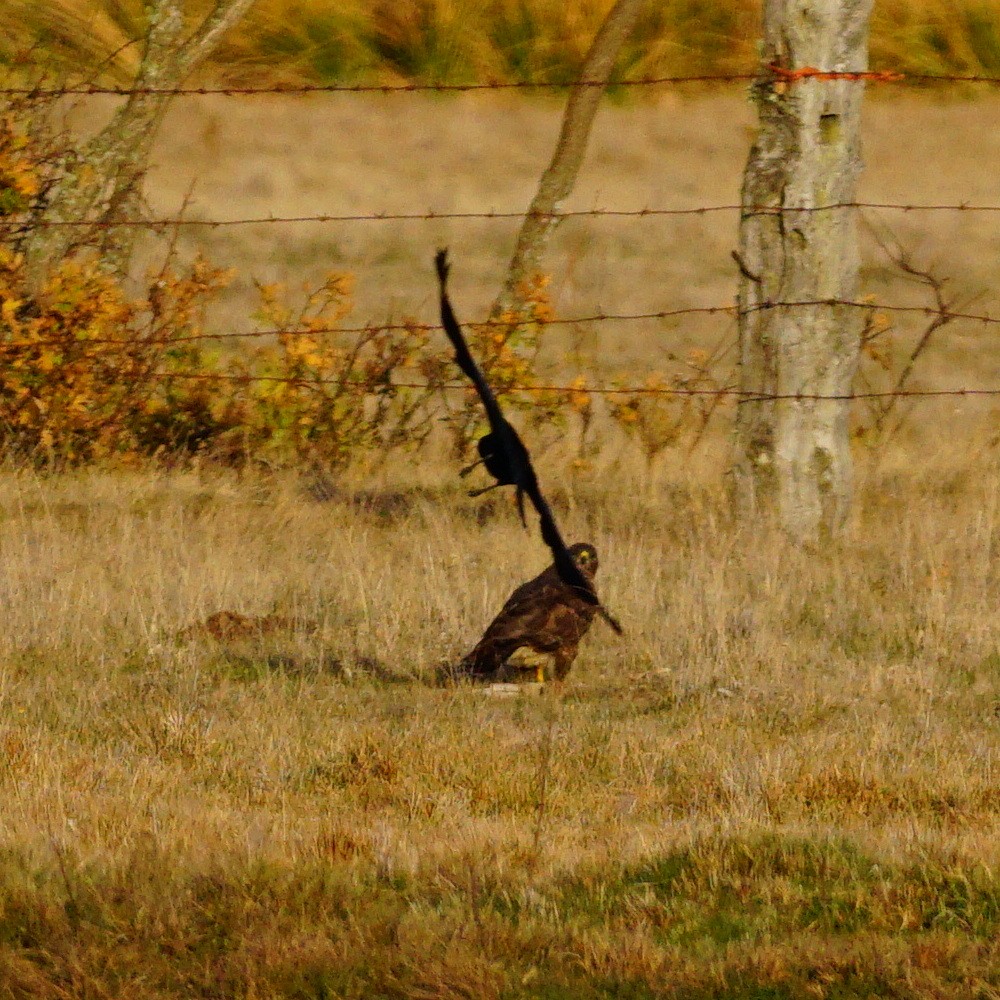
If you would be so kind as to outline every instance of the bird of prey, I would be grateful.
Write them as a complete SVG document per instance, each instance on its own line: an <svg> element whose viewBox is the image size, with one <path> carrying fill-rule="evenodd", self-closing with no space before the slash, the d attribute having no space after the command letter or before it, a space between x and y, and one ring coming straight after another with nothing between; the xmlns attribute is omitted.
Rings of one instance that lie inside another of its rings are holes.
<svg viewBox="0 0 1000 1000"><path fill-rule="evenodd" d="M485 378L472 357L448 298L447 281L450 267L446 249L437 251L435 262L439 284L442 325L455 351L455 360L461 370L473 383L485 409L491 430L477 445L487 471L497 480L495 486L511 485L515 487L519 511L524 522L523 498L526 494L538 513L542 538L553 554L555 573L564 585L575 589L580 599L594 608L619 635L623 631L619 623L600 603L591 576L582 571L563 540L551 510L541 491L528 451L516 431L505 418Z"/></svg>
<svg viewBox="0 0 1000 1000"><path fill-rule="evenodd" d="M545 679L538 655L552 659L555 681L563 681L576 657L579 643L591 624L599 606L590 601L579 588L563 581L555 565L551 565L539 575L515 589L473 650L464 657L459 668L463 674L478 679L492 678L517 651L527 649L536 654L535 665L539 682ZM587 542L570 546L569 553L591 585L598 566L597 550Z"/></svg>

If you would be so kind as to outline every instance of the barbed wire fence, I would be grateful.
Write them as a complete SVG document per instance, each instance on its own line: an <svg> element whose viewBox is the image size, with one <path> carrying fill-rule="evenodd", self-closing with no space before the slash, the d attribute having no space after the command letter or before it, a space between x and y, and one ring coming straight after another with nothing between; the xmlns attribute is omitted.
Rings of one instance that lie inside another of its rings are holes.
<svg viewBox="0 0 1000 1000"><path fill-rule="evenodd" d="M0 87L0 96L45 100L82 97L168 94L172 97L224 96L231 97L442 93L561 90L588 86L624 89L768 82L780 88L812 79L932 87L946 84L1000 87L1000 75L914 73L893 71L840 72L804 67L793 71L772 64L754 72L647 77L607 81L348 84L278 84L262 86L189 86L166 89L92 84ZM220 219L173 217L100 220L26 219L0 216L0 240L29 228L134 228L156 232L268 225L321 224L381 224L400 222L520 220L532 213L493 210L450 212L429 209L424 211L268 216ZM787 400L854 400L1000 397L1000 386L962 386L950 388L877 390L828 395L805 392L760 394L731 387L632 386L512 385L505 390L529 393L580 392L597 395L653 395L731 399L739 403ZM569 209L537 214L553 218L637 219L663 217L695 217L726 213L785 215L850 210L888 211L902 213L1000 214L1000 205L965 203L908 203L885 201L853 201L814 206L748 206L734 203L675 207ZM960 320L988 327L1000 326L1000 315L869 300L819 299L760 303L750 310L838 307L920 316L938 323ZM281 327L170 336L170 345L199 341L232 342L278 337L361 334L377 331L440 331L440 324L408 322L359 326ZM660 321L693 316L738 316L735 303L630 313L596 312L585 316L548 318L545 325L568 326ZM260 374L171 370L148 374L152 378L331 385L337 380L318 378L293 378ZM147 342L133 338L90 338L77 344L81 352L67 363L85 363L89 346L132 348ZM0 356L64 345L62 340L0 340ZM470 326L514 326L521 320L485 319ZM444 391L469 391L467 384L446 382L435 387ZM427 383L396 381L395 388L427 389ZM340 384L345 391L369 392L365 385Z"/></svg>
<svg viewBox="0 0 1000 1000"><path fill-rule="evenodd" d="M516 90L571 90L579 87L624 88L743 83L771 79L785 84L811 80L900 84L963 84L1000 85L1000 76L981 74L916 73L891 70L854 72L826 71L813 67L803 67L792 70L773 64L760 69L734 73L659 76L605 80L547 81L492 81L469 83L430 83L408 82L391 83L230 85L189 86L170 88L101 85L92 83L52 87L44 85L0 87L0 95L47 98L70 96L121 96L162 94L172 96L206 96L305 95L323 93L357 94L361 93L398 94L433 92L448 93Z"/></svg>

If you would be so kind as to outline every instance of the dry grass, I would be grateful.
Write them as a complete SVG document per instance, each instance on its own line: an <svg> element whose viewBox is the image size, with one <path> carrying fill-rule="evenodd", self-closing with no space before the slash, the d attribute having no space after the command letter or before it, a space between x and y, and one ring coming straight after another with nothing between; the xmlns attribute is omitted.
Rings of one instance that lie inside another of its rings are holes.
<svg viewBox="0 0 1000 1000"><path fill-rule="evenodd" d="M21 996L886 996L993 995L1000 896L992 876L1000 823L997 764L1000 479L995 452L973 465L941 451L919 470L895 453L864 484L852 537L826 553L793 552L773 533L732 526L713 474L664 465L652 481L626 460L608 480L551 483L570 537L593 539L603 555L601 590L629 629L624 641L595 626L561 700L546 696L502 702L433 682L439 664L461 654L511 587L540 566L541 548L503 500L484 507L460 496L445 465L349 488L321 503L292 478L237 479L211 472L41 479L11 471L1 478L4 629L0 638L1 966L10 993ZM177 630L221 608L320 622L318 631L223 643L175 640ZM538 811L542 765L547 771L544 813Z"/></svg>

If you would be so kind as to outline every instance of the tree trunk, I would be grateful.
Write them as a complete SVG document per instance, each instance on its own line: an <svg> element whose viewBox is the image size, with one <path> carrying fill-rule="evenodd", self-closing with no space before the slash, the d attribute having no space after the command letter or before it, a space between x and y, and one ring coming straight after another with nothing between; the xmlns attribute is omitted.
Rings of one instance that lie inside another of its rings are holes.
<svg viewBox="0 0 1000 1000"><path fill-rule="evenodd" d="M572 192L586 149L593 121L621 48L633 29L646 0L617 0L602 24L588 52L581 73L582 85L575 86L570 94L553 157L542 177L520 231L504 285L491 310L491 318L522 311L524 305L522 291L525 281L537 272L551 233L559 220L557 214L560 204Z"/></svg>
<svg viewBox="0 0 1000 1000"><path fill-rule="evenodd" d="M850 400L805 398L813 396L843 396L851 392L856 369L863 316L858 308L833 305L782 305L821 300L856 300L858 292L858 251L854 208L813 211L826 205L852 203L861 166L859 132L863 82L808 78L786 81L780 75L757 83L753 92L761 123L744 173L739 241L739 295L740 389L750 396L741 398L735 430L734 481L738 511L746 519L771 510L791 536L802 541L816 540L837 531L845 520L853 494L849 435ZM861 72L867 69L867 39L872 0L764 0L763 63L791 70L810 67L836 72ZM793 397L758 401L756 395Z"/></svg>
<svg viewBox="0 0 1000 1000"><path fill-rule="evenodd" d="M111 223L140 216L141 207L140 187L154 138L170 100L169 90L178 87L215 49L224 33L244 17L257 0L220 0L195 32L185 37L183 0L157 0L151 3L143 58L133 87L157 93L131 93L110 123L61 166L61 173L46 196L39 222L91 222L91 226L38 225L30 232L23 248L30 289L39 293L52 266L83 246L94 247L106 269L121 275L127 270L137 234L136 227L115 227Z"/></svg>

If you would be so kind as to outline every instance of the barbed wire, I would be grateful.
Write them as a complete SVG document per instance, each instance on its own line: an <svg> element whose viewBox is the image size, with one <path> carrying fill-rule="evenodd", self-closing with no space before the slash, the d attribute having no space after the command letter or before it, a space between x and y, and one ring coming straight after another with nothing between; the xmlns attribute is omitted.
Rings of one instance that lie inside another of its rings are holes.
<svg viewBox="0 0 1000 1000"><path fill-rule="evenodd" d="M175 345L203 341L232 341L276 337L301 337L331 335L359 335L386 332L407 332L422 333L443 331L442 324L406 321L347 326L293 327L272 327L256 330L220 332L205 332L166 337L126 338L92 338L70 342L74 348L117 346L134 348ZM682 307L676 309L630 313L595 313L572 317L554 317L543 320L527 321L522 318L488 318L468 324L472 327L513 328L531 321L543 326L569 326L610 322L615 323L666 320L686 317L723 315L735 317L741 313L737 304ZM874 312L907 314L950 320L962 320L986 326L1000 325L1000 316L924 306L835 298L756 303L742 310L743 314L788 308L844 307ZM0 355L8 351L68 346L66 339L0 341Z"/></svg>
<svg viewBox="0 0 1000 1000"><path fill-rule="evenodd" d="M166 229L183 228L220 228L253 225L314 223L318 224L343 223L474 220L520 220L528 217L562 219L585 217L602 218L630 218L688 216L741 212L748 216L761 215L811 214L844 209L898 211L905 213L938 212L1000 213L1000 205L978 205L966 203L940 203L920 204L868 201L853 201L814 206L786 206L744 205L733 203L705 206L666 208L645 207L637 209L598 208L561 210L552 212L487 210L481 211L441 211L430 209L423 212L385 212L252 217L229 219L203 219L179 217L146 219L80 220L36 219L17 221L13 218L0 218L0 231L21 228L90 228L101 229L124 228Z"/></svg>
<svg viewBox="0 0 1000 1000"><path fill-rule="evenodd" d="M274 327L250 331L203 333L176 336L167 338L93 338L74 342L74 346L95 345L150 346L156 344L170 345L200 341L224 341L286 336L295 337L334 334L359 334L385 332L431 332L444 330L442 324L415 322L374 323L352 326L295 327L288 328ZM540 325L570 325L601 322L627 322L647 320L660 320L689 315L736 314L736 305L692 307L641 313L602 313L573 317L555 317L539 321ZM65 346L66 340L0 341L0 350L40 347ZM469 323L473 327L511 328L527 324L523 318L488 318L476 323Z"/></svg>
<svg viewBox="0 0 1000 1000"><path fill-rule="evenodd" d="M501 396L514 392L586 395L634 395L733 398L740 404L785 401L811 402L816 401L845 401L896 398L1000 397L1000 388L970 387L939 389L905 389L828 394L803 392L785 393L767 393L730 387L708 388L691 388L672 386L601 386L545 384L511 385L495 391ZM336 378L312 378L223 372L152 372L150 377L159 380L174 379L289 384L307 388L314 386L333 385L343 390L369 395L388 390L409 389L474 393L475 389L467 383L394 382L376 388L360 383L345 382Z"/></svg>
<svg viewBox="0 0 1000 1000"><path fill-rule="evenodd" d="M787 84L812 80L904 84L908 83L927 84L947 83L999 85L1000 77L984 74L938 73L914 73L896 70L850 71L829 71L810 66L791 69L772 64L754 71L679 75L668 75L606 80L536 81L493 81L469 83L428 83L408 82L394 83L230 85L162 87L118 86L95 84L80 84L57 87L25 86L0 88L0 95L41 98L76 96L208 96L306 95L320 93L344 93L407 94L425 92L475 92L517 90L563 90L579 88L639 88L693 84L726 84L762 80L770 80Z"/></svg>

